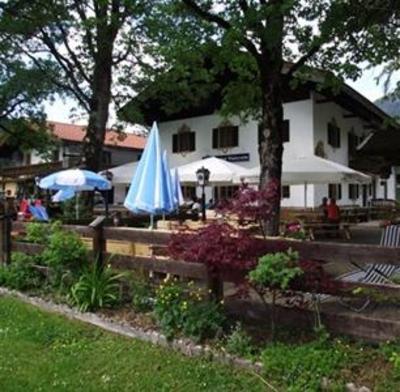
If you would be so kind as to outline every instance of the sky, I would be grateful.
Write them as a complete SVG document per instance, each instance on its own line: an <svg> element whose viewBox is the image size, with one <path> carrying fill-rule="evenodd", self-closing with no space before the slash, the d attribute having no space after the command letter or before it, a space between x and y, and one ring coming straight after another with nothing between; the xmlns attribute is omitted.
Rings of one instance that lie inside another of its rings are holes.
<svg viewBox="0 0 400 392"><path fill-rule="evenodd" d="M378 85L376 79L380 75L382 67L376 67L365 71L364 70L362 77L356 81L347 81L348 84L370 100L373 101L381 97L385 94L382 80ZM49 120L71 123L72 122L79 124L85 124L85 118L71 119L71 110L74 106L73 101L57 99L53 104L48 103L44 106ZM393 79L393 83L400 80L400 73L397 73ZM110 115L111 123L115 118L115 114L112 109Z"/></svg>

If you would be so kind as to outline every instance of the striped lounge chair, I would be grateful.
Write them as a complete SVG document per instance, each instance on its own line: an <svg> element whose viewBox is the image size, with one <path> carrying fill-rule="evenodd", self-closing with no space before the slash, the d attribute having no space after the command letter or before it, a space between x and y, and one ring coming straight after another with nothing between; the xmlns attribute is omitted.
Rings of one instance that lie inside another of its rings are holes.
<svg viewBox="0 0 400 392"><path fill-rule="evenodd" d="M393 283L391 279L393 275L400 272L400 267L388 264L367 264L361 267L353 262L357 269L341 276L337 279L348 282L360 282L370 284L389 284ZM400 225L390 225L385 227L382 233L380 245L386 247L393 247L395 248L400 247ZM367 308L371 301L369 298L366 302L359 307L353 307L350 303L341 298L341 303L355 311L359 312Z"/></svg>

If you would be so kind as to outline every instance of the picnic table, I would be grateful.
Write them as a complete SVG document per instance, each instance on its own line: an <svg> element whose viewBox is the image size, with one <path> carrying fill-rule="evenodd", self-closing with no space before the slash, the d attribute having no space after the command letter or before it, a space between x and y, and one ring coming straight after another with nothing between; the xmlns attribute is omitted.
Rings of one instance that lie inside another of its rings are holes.
<svg viewBox="0 0 400 392"><path fill-rule="evenodd" d="M305 232L307 237L311 240L315 240L316 236L323 236L327 237L331 236L343 238L347 240L351 240L350 223L345 222L333 223L321 221L305 221L301 223L302 227Z"/></svg>

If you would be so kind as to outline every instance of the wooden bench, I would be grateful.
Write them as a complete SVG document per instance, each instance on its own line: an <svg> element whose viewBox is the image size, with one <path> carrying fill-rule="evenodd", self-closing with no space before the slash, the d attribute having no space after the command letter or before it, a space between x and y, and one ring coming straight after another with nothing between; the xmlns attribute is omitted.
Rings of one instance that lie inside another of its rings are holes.
<svg viewBox="0 0 400 392"><path fill-rule="evenodd" d="M317 236L328 236L332 235L332 236L345 238L347 240L351 240L350 224L345 222L340 222L336 224L335 223L331 223L319 221L314 221L312 222L303 222L302 227L305 232L307 237L311 240L315 240Z"/></svg>

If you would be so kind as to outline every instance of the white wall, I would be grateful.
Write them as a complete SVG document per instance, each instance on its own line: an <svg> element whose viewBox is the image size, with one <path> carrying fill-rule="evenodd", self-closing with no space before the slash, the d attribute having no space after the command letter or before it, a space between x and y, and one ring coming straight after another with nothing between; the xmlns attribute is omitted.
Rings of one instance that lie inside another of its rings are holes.
<svg viewBox="0 0 400 392"><path fill-rule="evenodd" d="M211 115L203 116L180 120L159 123L160 134L162 145L168 152L170 166L175 167L183 165L187 163L199 160L206 156L246 153L250 153L250 160L246 162L237 162L237 164L247 168L251 168L259 165L258 144L258 125L256 121L249 121L243 124L236 116L228 120L234 125L239 126L239 146L225 151L212 148L212 129L218 127L224 120L221 116L213 114ZM313 150L313 103L311 99L288 103L284 105L284 118L290 120L290 141L284 144L284 150L290 154L311 154ZM196 133L195 140L196 151L186 153L172 153L172 136L185 123L190 129ZM304 188L301 186L291 186L291 198L281 200L283 206L304 206ZM308 192L308 201L312 206L313 200L312 186Z"/></svg>
<svg viewBox="0 0 400 392"><path fill-rule="evenodd" d="M348 138L348 133L351 131L360 136L365 136L368 132L363 127L363 121L357 117L346 118L345 115L352 114L332 101L324 102L317 102L325 98L318 93L313 93L314 109L314 114L313 118L314 122L314 148L321 141L324 146L324 150L326 158L347 166L349 165ZM328 144L328 134L327 129L328 123L334 118L336 123L341 130L341 139L340 148L334 148ZM349 198L348 187L348 183L342 183L342 199L338 200L338 204L345 205L351 205L355 204L362 205L362 193L360 185L359 199L355 200ZM316 206L320 204L323 197L328 197L328 185L316 185L314 188L314 197Z"/></svg>

